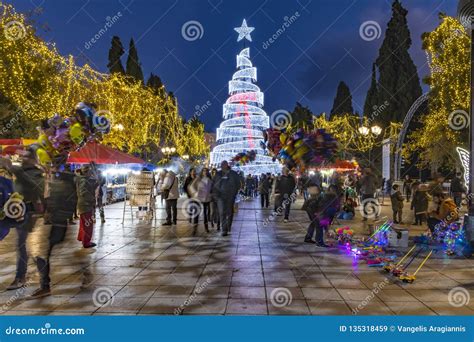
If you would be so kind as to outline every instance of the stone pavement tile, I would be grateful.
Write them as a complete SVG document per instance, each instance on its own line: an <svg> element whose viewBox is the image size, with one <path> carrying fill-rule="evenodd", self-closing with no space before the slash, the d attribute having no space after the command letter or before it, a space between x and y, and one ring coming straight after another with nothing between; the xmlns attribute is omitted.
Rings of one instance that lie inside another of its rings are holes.
<svg viewBox="0 0 474 342"><path fill-rule="evenodd" d="M177 285L179 286L159 286L155 291L153 294L153 297L162 297L182 298L182 297L186 298L190 296L194 288L193 286L181 286Z"/></svg>
<svg viewBox="0 0 474 342"><path fill-rule="evenodd" d="M229 299L264 299L266 298L265 287L261 286L263 287L230 287Z"/></svg>
<svg viewBox="0 0 474 342"><path fill-rule="evenodd" d="M229 299L227 305L225 313L228 314L254 315L268 315L267 308L267 304L266 300L262 299Z"/></svg>
<svg viewBox="0 0 474 342"><path fill-rule="evenodd" d="M299 286L302 287L331 288L333 288L333 286L329 280L320 275L321 276L316 276L298 277L296 278Z"/></svg>
<svg viewBox="0 0 474 342"><path fill-rule="evenodd" d="M192 294L197 296L200 300L207 298L218 299L216 298L223 299L227 299L229 294L230 287L226 286L214 286L208 285L210 286L203 286L202 288L196 287L192 293Z"/></svg>
<svg viewBox="0 0 474 342"><path fill-rule="evenodd" d="M159 269L145 268L133 275L138 276L143 276L154 277L165 276L173 272L175 270L167 269Z"/></svg>
<svg viewBox="0 0 474 342"><path fill-rule="evenodd" d="M63 303L55 309L58 311L65 312L82 312L91 314L100 308L100 304L96 305L93 300L92 296L90 297L74 297Z"/></svg>
<svg viewBox="0 0 474 342"><path fill-rule="evenodd" d="M99 279L92 282L96 285L103 286L114 285L118 286L121 285L123 286L127 284L135 278L135 275L126 275L128 276L120 275L107 275L103 276Z"/></svg>
<svg viewBox="0 0 474 342"><path fill-rule="evenodd" d="M454 306L447 302L434 302L429 301L431 302L424 302L427 306L438 314L441 315L465 315L474 316L474 310L467 306L457 307Z"/></svg>
<svg viewBox="0 0 474 342"><path fill-rule="evenodd" d="M266 286L266 292L267 298L272 298L276 296L277 296L277 294L283 290L284 291L291 294L291 298L294 299L301 299L301 300L305 299L305 297L300 287L280 287Z"/></svg>
<svg viewBox="0 0 474 342"><path fill-rule="evenodd" d="M347 303L351 308L355 314L362 315L395 315L388 306L381 302L374 300L367 301L347 301Z"/></svg>
<svg viewBox="0 0 474 342"><path fill-rule="evenodd" d="M348 289L367 289L367 286L362 282L358 279L352 276L348 276L344 278L331 278L329 279L332 285L337 288Z"/></svg>
<svg viewBox="0 0 474 342"><path fill-rule="evenodd" d="M78 294L81 290L80 286L76 284L67 284L63 285L55 285L51 287L51 291L54 296L74 296Z"/></svg>
<svg viewBox="0 0 474 342"><path fill-rule="evenodd" d="M122 289L123 286L106 286L94 285L95 284L91 285L86 288L80 288L80 292L79 292L73 297L77 297L92 298L94 295L94 293L105 291L110 294L113 295L115 294Z"/></svg>
<svg viewBox="0 0 474 342"><path fill-rule="evenodd" d="M226 274L222 275L218 274L218 275L211 276L213 275L202 275L198 280L196 284L196 285L201 284L205 284L207 283L212 285L213 286L230 286L232 281L232 275L228 275Z"/></svg>
<svg viewBox="0 0 474 342"><path fill-rule="evenodd" d="M264 278L262 274L258 275L256 275L249 277L250 276L240 275L235 275L232 277L231 286L245 286L249 287L260 286L264 286Z"/></svg>
<svg viewBox="0 0 474 342"><path fill-rule="evenodd" d="M93 312L89 312L71 311L62 311L57 310L48 313L44 315L53 316L89 316L93 314Z"/></svg>
<svg viewBox="0 0 474 342"><path fill-rule="evenodd" d="M386 305L397 315L435 315L437 314L423 303L418 301L415 302L413 301L406 302L401 300L397 301L394 298L390 301L384 301L385 305Z"/></svg>
<svg viewBox="0 0 474 342"><path fill-rule="evenodd" d="M339 300L339 301L344 299L342 297L336 289L332 288L320 288L304 287L306 288L301 288L303 294L306 299L313 300L318 300L323 302L328 301Z"/></svg>
<svg viewBox="0 0 474 342"><path fill-rule="evenodd" d="M270 274L265 274L264 279L265 277L265 285L267 286L280 287L297 287L298 283L296 279L292 274L291 276L285 275L280 275L277 273L268 273Z"/></svg>
<svg viewBox="0 0 474 342"><path fill-rule="evenodd" d="M158 288L158 286L141 286L127 285L122 288L119 292L115 294L115 297L143 297L148 298L152 296Z"/></svg>
<svg viewBox="0 0 474 342"><path fill-rule="evenodd" d="M310 311L308 306L305 300L298 299L294 299L286 305L280 306L281 305L276 306L271 304L271 302L268 306L270 316L271 315L310 315Z"/></svg>
<svg viewBox="0 0 474 342"><path fill-rule="evenodd" d="M165 274L167 275L153 276L143 276L139 275L135 277L128 283L125 285L140 286L154 286L165 285L164 283L165 279L168 279L169 275L170 274Z"/></svg>
<svg viewBox="0 0 474 342"><path fill-rule="evenodd" d="M175 310L179 309L181 305L184 305L186 298L180 297L165 297L167 298L159 297L151 297L146 303L139 311L138 314L164 314L173 315L175 314Z"/></svg>
<svg viewBox="0 0 474 342"><path fill-rule="evenodd" d="M376 294L374 290L374 292L378 298L384 302L390 302L388 301L394 302L398 301L403 302L419 302L419 300L407 291L404 290L388 289L384 287L379 291Z"/></svg>
<svg viewBox="0 0 474 342"><path fill-rule="evenodd" d="M370 297L370 298L374 297L374 298L370 300L372 301L380 301L375 295L373 291L366 289L342 289L338 288L337 290L344 300L348 301L352 300L353 301L361 301L366 299Z"/></svg>
<svg viewBox="0 0 474 342"><path fill-rule="evenodd" d="M114 297L111 299L102 306L101 306L97 312L102 313L137 313L139 310L148 300L147 298L139 297Z"/></svg>
<svg viewBox="0 0 474 342"><path fill-rule="evenodd" d="M185 315L190 314L213 315L222 315L225 313L227 301L227 298L197 298L190 301L190 303L184 307L183 314Z"/></svg>
<svg viewBox="0 0 474 342"><path fill-rule="evenodd" d="M53 311L60 306L68 301L71 297L53 296L48 296L50 297L45 297L37 299L25 300L18 305L13 308L16 310L42 311Z"/></svg>
<svg viewBox="0 0 474 342"><path fill-rule="evenodd" d="M311 300L307 300L308 306L312 315L351 315L352 313L347 304L343 301L327 301Z"/></svg>
<svg viewBox="0 0 474 342"><path fill-rule="evenodd" d="M406 290L413 296L419 300L423 302L433 301L444 302L448 303L448 290L439 290L433 289L429 291L427 291L424 289L415 289L407 287Z"/></svg>
<svg viewBox="0 0 474 342"><path fill-rule="evenodd" d="M4 313L1 313L0 311L0 316L28 316L26 315L42 316L50 315L55 312L51 311L23 311L11 310Z"/></svg>

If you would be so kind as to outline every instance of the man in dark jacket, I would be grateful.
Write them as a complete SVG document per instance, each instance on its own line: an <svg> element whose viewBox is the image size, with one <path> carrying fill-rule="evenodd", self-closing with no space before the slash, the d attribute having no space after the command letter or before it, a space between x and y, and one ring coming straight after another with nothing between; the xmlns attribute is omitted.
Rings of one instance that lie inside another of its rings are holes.
<svg viewBox="0 0 474 342"><path fill-rule="evenodd" d="M451 184L451 191L453 199L457 207L460 208L462 200L462 196L465 191L465 189L462 183L461 177L461 173L457 173L455 177L452 179Z"/></svg>
<svg viewBox="0 0 474 342"><path fill-rule="evenodd" d="M241 180L238 174L230 168L227 161L223 161L221 164L221 170L217 172L214 181L212 192L214 198L216 199L219 213L222 230L222 236L227 236L231 229L235 199L237 194L241 187Z"/></svg>
<svg viewBox="0 0 474 342"><path fill-rule="evenodd" d="M34 256L40 277L40 288L34 291L30 297L33 299L51 295L50 286L50 259L53 248L58 244L64 240L67 228L67 222L75 210L74 202L70 200L71 196L75 196L74 179L75 175L71 172L56 172L52 171L50 175L47 186L48 189L46 199L46 211L45 215L49 217L49 222L51 222L51 226L43 226L39 236L41 240L39 244L45 246L45 249L40 251L39 255Z"/></svg>
<svg viewBox="0 0 474 342"><path fill-rule="evenodd" d="M261 201L261 207L264 208L268 208L269 204L270 181L270 180L266 174L262 174L261 179L259 183L259 190Z"/></svg>
<svg viewBox="0 0 474 342"><path fill-rule="evenodd" d="M284 222L288 222L291 204L293 200L293 194L295 190L296 184L295 178L290 173L288 168L284 167L282 171L282 175L277 179L275 187L275 196L276 194L275 203L275 210L278 214L278 212L284 210Z"/></svg>
<svg viewBox="0 0 474 342"><path fill-rule="evenodd" d="M26 283L26 278L28 258L26 245L28 234L34 227L40 212L37 212L44 202L44 179L43 172L37 166L36 154L34 150L30 149L25 151L22 157L21 166L13 166L10 160L0 158L0 167L3 167L15 175L15 180L14 184L15 190L23 196L23 200L26 206L26 216L24 221L20 226L16 227L17 237L17 262L15 279L7 288L7 290L14 290L23 287Z"/></svg>

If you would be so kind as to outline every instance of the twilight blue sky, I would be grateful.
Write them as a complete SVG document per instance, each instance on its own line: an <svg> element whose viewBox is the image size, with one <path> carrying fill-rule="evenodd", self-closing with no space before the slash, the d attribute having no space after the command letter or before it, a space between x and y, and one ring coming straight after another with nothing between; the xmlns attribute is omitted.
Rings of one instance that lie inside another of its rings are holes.
<svg viewBox="0 0 474 342"><path fill-rule="evenodd" d="M160 76L168 90L176 92L183 116L190 118L200 106L208 105L200 117L212 133L221 121L222 105L227 97L227 83L235 70L235 56L244 45L236 42L237 34L233 29L241 24L243 17L255 29L252 33L253 42L248 44L253 62L258 69L258 84L265 94L265 109L269 114L280 109L291 110L297 101L309 106L314 113L330 112L338 83L342 80L348 84L352 92L354 110L361 112L370 80L371 66L377 55L391 11L391 0L15 0L9 0L18 11L30 11L40 6L44 11L35 18L39 34L47 40L55 42L60 53L76 55L79 63L88 62L100 71L106 71L108 51L112 35L119 35L126 50L131 37L135 39L145 78L152 72ZM408 19L413 43L410 54L418 67L420 79L428 73L425 54L421 49L421 34L438 26L439 11L455 16L457 0L402 0L402 4L409 10ZM359 29L365 21L375 21L381 28L381 37L368 42L360 37ZM198 21L203 29L202 38L192 41L185 40L182 35L182 26L190 20ZM263 45L285 22L285 17L292 17L297 11L299 15L290 27L265 49ZM86 48L87 43L104 27L107 17L114 17L119 11L121 16L97 42Z"/></svg>

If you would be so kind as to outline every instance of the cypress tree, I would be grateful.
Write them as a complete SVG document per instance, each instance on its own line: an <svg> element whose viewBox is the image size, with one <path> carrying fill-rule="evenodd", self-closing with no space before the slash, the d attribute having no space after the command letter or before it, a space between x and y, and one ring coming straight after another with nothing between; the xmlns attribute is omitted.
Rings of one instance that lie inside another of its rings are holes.
<svg viewBox="0 0 474 342"><path fill-rule="evenodd" d="M293 112L290 113L291 117L291 124L293 127L302 128L312 129L314 128L313 119L313 114L310 109L306 106L303 106L301 103L297 102Z"/></svg>
<svg viewBox="0 0 474 342"><path fill-rule="evenodd" d="M408 12L401 4L399 0L395 0L392 5L392 16L388 24L383 43L379 51L379 55L376 62L379 72L378 94L377 99L380 105L383 103L387 103L382 113L379 115L381 123L387 124L391 121L402 122L406 114L410 107L417 98L421 96L422 92L416 67L409 53L409 49L412 43L406 17Z"/></svg>
<svg viewBox="0 0 474 342"><path fill-rule="evenodd" d="M127 57L126 70L126 74L138 81L141 81L143 84L144 78L143 73L141 68L141 64L139 61L138 55L133 38L130 41L128 59Z"/></svg>
<svg viewBox="0 0 474 342"><path fill-rule="evenodd" d="M116 72L124 74L125 72L121 61L121 57L124 53L125 52L119 37L117 36L113 36L111 43L111 47L109 50L108 59L109 61L107 66L111 74L112 73L116 73Z"/></svg>
<svg viewBox="0 0 474 342"><path fill-rule="evenodd" d="M160 94L164 95L164 91L163 84L159 76L155 75L152 73L151 72L150 76L147 81L146 85L152 89L155 93L156 94Z"/></svg>
<svg viewBox="0 0 474 342"><path fill-rule="evenodd" d="M370 118L373 116L374 110L376 110L380 104L379 105L377 97L378 93L378 90L376 74L376 66L377 65L373 64L372 69L372 75L370 88L368 90L365 101L363 115L364 115Z"/></svg>
<svg viewBox="0 0 474 342"><path fill-rule="evenodd" d="M339 114L353 114L352 97L349 88L345 82L341 81L338 86L336 94L331 112L331 116Z"/></svg>

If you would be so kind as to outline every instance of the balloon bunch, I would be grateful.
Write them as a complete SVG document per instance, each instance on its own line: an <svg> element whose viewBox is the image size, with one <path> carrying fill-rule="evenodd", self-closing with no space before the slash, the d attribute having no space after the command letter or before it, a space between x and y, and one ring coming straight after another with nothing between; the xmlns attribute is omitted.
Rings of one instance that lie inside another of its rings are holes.
<svg viewBox="0 0 474 342"><path fill-rule="evenodd" d="M256 151L254 150L249 150L251 151L243 152L242 152L233 157L231 161L234 165L238 166L239 165L244 165L250 162L251 162L255 161L256 157Z"/></svg>
<svg viewBox="0 0 474 342"><path fill-rule="evenodd" d="M93 140L110 131L110 121L104 116L98 115L94 108L94 105L82 102L79 102L76 106L71 116L65 118L58 114L47 120L43 121L42 125L39 129L40 133L36 143L30 146L35 150L40 163L44 166L52 164L58 166L66 163L68 155L72 151L79 150L87 142Z"/></svg>
<svg viewBox="0 0 474 342"><path fill-rule="evenodd" d="M3 240L8 234L11 228L16 227L23 223L26 213L26 206L23 200L23 196L18 193L13 191L13 182L11 176L3 168L0 172L0 240Z"/></svg>
<svg viewBox="0 0 474 342"><path fill-rule="evenodd" d="M298 166L303 168L312 165L319 165L323 162L332 160L337 149L337 142L332 136L323 129L319 129L311 132L306 132L302 129L298 129L294 134L290 134L274 129L268 129L265 133L265 147L268 149L275 159L279 159L284 164L291 169Z"/></svg>

